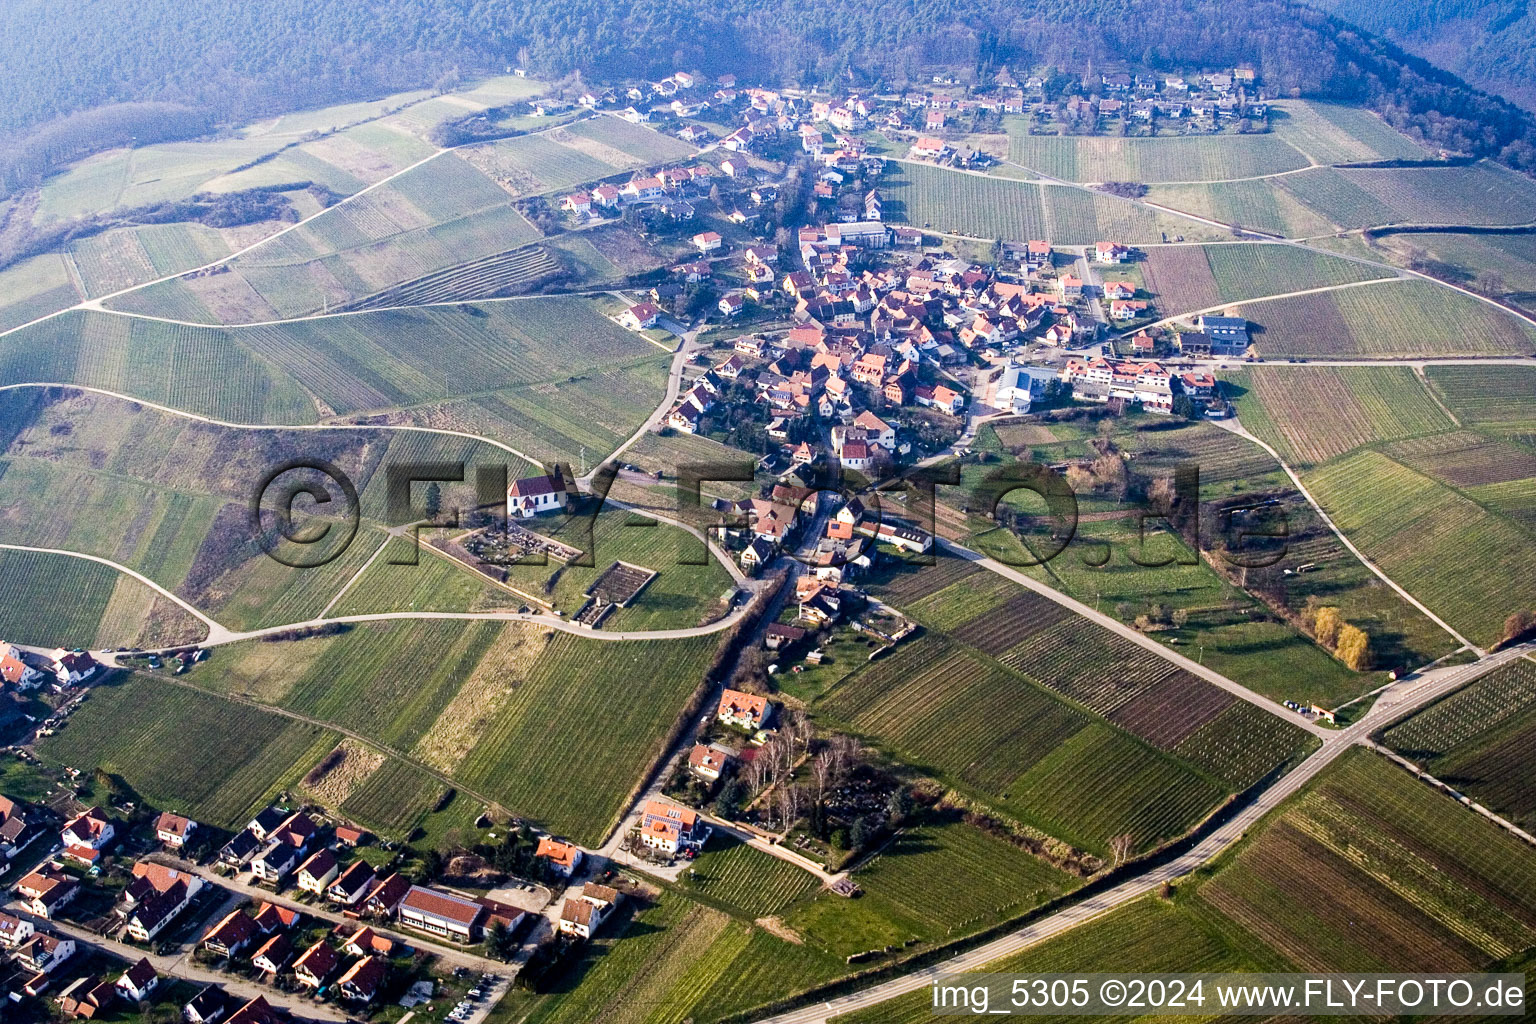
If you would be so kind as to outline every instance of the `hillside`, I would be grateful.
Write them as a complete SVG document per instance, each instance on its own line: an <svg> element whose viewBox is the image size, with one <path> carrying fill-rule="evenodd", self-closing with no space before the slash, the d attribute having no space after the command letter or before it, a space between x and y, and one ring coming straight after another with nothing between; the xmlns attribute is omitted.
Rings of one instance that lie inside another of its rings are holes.
<svg viewBox="0 0 1536 1024"><path fill-rule="evenodd" d="M1459 75L1475 86L1501 95L1529 109L1536 109L1536 16L1522 0L1442 0L1383 4L1361 0L1311 0L1312 5L1387 39L1409 51Z"/></svg>
<svg viewBox="0 0 1536 1024"><path fill-rule="evenodd" d="M913 5L903 0L791 0L775 5L648 0L617 10L601 0L578 0L562 5L495 5L469 0L430 5L414 0L273 2L255 5L219 0L190 6L165 0L122 5L99 0L72 0L64 5L18 0L0 23L0 45L11 58L0 71L0 167L9 185L23 184L66 156L56 137L45 154L26 138L42 124L107 105L156 101L232 123L284 109L374 97L395 89L452 84L459 76L525 65L550 78L596 67L613 77L649 77L683 68L714 75L731 72L746 80L902 88L941 68L978 80L1004 64L1021 69L1049 65L1091 72L1112 65L1178 71L1252 63L1272 94L1320 97L1369 106L1431 146L1494 157L1523 170L1536 170L1536 120L1371 36L1352 31L1324 13L1284 0L1095 0L1071 7L1037 0L965 0L943 5ZM139 115L131 128L104 118L69 139L72 159L91 137L108 146L157 134ZM5 165L26 168L25 175L5 174Z"/></svg>

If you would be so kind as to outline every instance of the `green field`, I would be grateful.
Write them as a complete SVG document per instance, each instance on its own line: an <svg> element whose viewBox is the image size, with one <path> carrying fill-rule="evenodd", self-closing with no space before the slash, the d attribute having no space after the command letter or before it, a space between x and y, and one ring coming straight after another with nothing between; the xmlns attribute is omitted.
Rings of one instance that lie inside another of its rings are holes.
<svg viewBox="0 0 1536 1024"><path fill-rule="evenodd" d="M776 914L819 887L819 882L814 875L783 860L754 848L733 837L721 834L711 839L704 851L681 876L680 881L688 890L752 918Z"/></svg>
<svg viewBox="0 0 1536 1024"><path fill-rule="evenodd" d="M1536 940L1532 898L1536 891L1536 857L1527 846L1376 756L1357 751L1346 757L1259 826L1234 855L1223 856L1216 868L1179 881L1171 898L1150 895L982 968L989 972L1015 974L1082 972L1424 971L1486 969L1509 956L1516 965L1529 961L1525 952ZM836 1019L837 1024L917 1024L946 1019L932 1015L932 995L927 988ZM1065 1024L1072 1016L1044 1016Z"/></svg>
<svg viewBox="0 0 1536 1024"><path fill-rule="evenodd" d="M666 1024L704 1024L819 984L847 971L845 962L811 947L790 943L743 919L697 903L675 892L663 892L633 913L634 908L624 911L609 929L585 947L578 959L548 995L517 1000L515 1014L529 1024L583 1024L599 1020L643 1020Z"/></svg>
<svg viewBox="0 0 1536 1024"><path fill-rule="evenodd" d="M430 552L431 533L425 531L418 546L403 538L389 538L385 551L346 589L329 614L338 617L394 611L438 611L461 612L499 610L516 610L527 602L495 586L470 569ZM412 556L414 547L416 564L405 564Z"/></svg>
<svg viewBox="0 0 1536 1024"><path fill-rule="evenodd" d="M199 692L188 687L144 676L130 676L116 683L97 687L62 731L38 744L38 754L47 764L79 767L88 773L97 766L121 776L152 805L177 810L220 827L237 827L277 793L292 784L340 738L335 732Z"/></svg>
<svg viewBox="0 0 1536 1024"><path fill-rule="evenodd" d="M142 583L102 564L64 555L0 549L0 636L10 641L40 646L84 647L125 646L157 647L199 640L208 632L195 618Z"/></svg>
<svg viewBox="0 0 1536 1024"><path fill-rule="evenodd" d="M1391 271L1286 245L1263 245L1236 244L1209 246L1204 249L1222 302L1245 298L1325 287L1393 276Z"/></svg>
<svg viewBox="0 0 1536 1024"><path fill-rule="evenodd" d="M1331 222L1299 201L1296 197L1279 186L1282 178L1157 185L1149 186L1147 201L1230 225L1290 237L1301 237L1331 232L1334 228Z"/></svg>
<svg viewBox="0 0 1536 1024"><path fill-rule="evenodd" d="M1360 108L1308 101L1282 100L1270 102L1270 115L1274 133L1320 164L1335 164L1386 159L1423 159L1431 154L1407 137L1399 133L1374 113Z"/></svg>
<svg viewBox="0 0 1536 1024"><path fill-rule="evenodd" d="M386 748L442 772L469 791L591 847L599 844L687 698L701 682L717 639L711 636L673 641L600 642L518 623L420 620L358 624L338 636L278 644L252 642L226 647L186 676L189 682L213 691L256 700L351 729ZM353 794L374 821L387 817L366 786ZM599 745L603 756L589 755Z"/></svg>
<svg viewBox="0 0 1536 1024"><path fill-rule="evenodd" d="M1308 487L1344 533L1389 576L1475 642L1486 646L1499 638L1507 614L1536 607L1536 579L1521 568L1528 565L1532 535L1504 517L1379 452L1366 450L1330 463L1305 475Z"/></svg>
<svg viewBox="0 0 1536 1024"><path fill-rule="evenodd" d="M1383 737L1387 744L1441 780L1529 830L1536 822L1536 791L1529 772L1529 751L1536 734L1536 663L1524 658L1493 671L1388 730Z"/></svg>
<svg viewBox="0 0 1536 1024"><path fill-rule="evenodd" d="M1010 122L1010 160L1050 176L1076 182L1130 181L1143 183L1221 180L1259 176L1307 167L1306 158L1276 134L1232 135L1209 137L1128 138L1034 136L1027 134L1022 118Z"/></svg>
<svg viewBox="0 0 1536 1024"><path fill-rule="evenodd" d="M1427 378L1454 414L1463 424L1480 426L1492 431L1519 436L1536 437L1536 368L1521 366L1433 366L1425 368Z"/></svg>
<svg viewBox="0 0 1536 1024"><path fill-rule="evenodd" d="M1315 169L1277 179L1281 187L1340 228L1357 228L1392 224L1459 225L1527 224L1536 219L1536 186L1524 177L1485 161L1466 167L1365 169Z"/></svg>
<svg viewBox="0 0 1536 1024"><path fill-rule="evenodd" d="M11 265L0 271L0 330L7 330L75 304L80 297L63 256L58 253L47 253Z"/></svg>
<svg viewBox="0 0 1536 1024"><path fill-rule="evenodd" d="M1276 448L1287 463L1298 467L1318 464L1361 446L1450 430L1456 426L1436 403L1421 377L1408 367L1363 367L1257 366L1221 374L1229 396L1234 397L1240 421L1250 431Z"/></svg>
<svg viewBox="0 0 1536 1024"><path fill-rule="evenodd" d="M1388 357L1524 354L1536 351L1536 330L1494 306L1427 281L1391 281L1335 291L1238 305L1236 313L1261 326L1253 340L1259 352L1269 358L1292 356L1345 356Z"/></svg>
<svg viewBox="0 0 1536 1024"><path fill-rule="evenodd" d="M71 312L0 340L0 382L61 382L100 387L198 414L235 422L306 424L324 417L409 407L410 411L389 421L469 431L496 439L535 456L576 460L584 444L592 460L606 454L645 420L665 389L666 358L657 347L608 320L590 303L580 298L531 298L525 300L354 315L238 329L186 326L92 312Z"/></svg>

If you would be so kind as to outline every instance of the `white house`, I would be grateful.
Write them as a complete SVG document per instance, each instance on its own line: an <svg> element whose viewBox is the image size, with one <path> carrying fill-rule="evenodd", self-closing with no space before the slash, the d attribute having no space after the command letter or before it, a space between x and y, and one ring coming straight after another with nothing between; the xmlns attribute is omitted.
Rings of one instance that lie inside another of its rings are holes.
<svg viewBox="0 0 1536 1024"><path fill-rule="evenodd" d="M534 477L523 478L513 481L508 490L507 506L509 518L530 518L536 515L560 511L566 508L569 500L569 490L564 479L561 467L557 466L553 472Z"/></svg>
<svg viewBox="0 0 1536 1024"><path fill-rule="evenodd" d="M590 938L600 927L616 907L622 895L612 887L590 882L584 885L580 896L566 900L563 906L559 926L559 932L581 938Z"/></svg>
<svg viewBox="0 0 1536 1024"><path fill-rule="evenodd" d="M325 889L339 874L339 867L336 856L328 849L321 849L312 854L299 868L297 882L298 888L317 894L323 894Z"/></svg>
<svg viewBox="0 0 1536 1024"><path fill-rule="evenodd" d="M61 840L65 847L75 846L99 851L112 842L115 835L115 827L111 820L107 818L103 810L99 807L92 807L66 823L60 834Z"/></svg>
<svg viewBox="0 0 1536 1024"><path fill-rule="evenodd" d="M197 827L197 822L187 817L169 812L163 812L156 821L156 835L160 842L168 846L184 847Z"/></svg>

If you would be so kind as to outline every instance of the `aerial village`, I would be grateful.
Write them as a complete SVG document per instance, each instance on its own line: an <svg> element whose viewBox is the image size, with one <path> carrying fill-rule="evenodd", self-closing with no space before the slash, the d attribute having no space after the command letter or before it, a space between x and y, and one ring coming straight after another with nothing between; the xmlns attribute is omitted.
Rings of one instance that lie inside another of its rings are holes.
<svg viewBox="0 0 1536 1024"><path fill-rule="evenodd" d="M775 786L811 748L810 726L752 685L788 665L812 673L837 644L871 658L903 641L915 625L860 592L856 579L883 557L928 554L936 540L922 522L859 492L863 484L965 452L980 422L1082 407L1113 415L1133 410L1195 419L1230 415L1212 371L1227 360L1250 359L1247 321L1212 315L1165 323L1135 269L1141 253L1110 238L1084 248L1025 238L982 245L887 220L886 157L870 145L872 130L909 142L906 159L960 168L983 168L991 158L960 141L977 119L1020 113L1081 132L1172 133L1262 130L1266 111L1249 70L1154 82L1111 73L1092 81L998 78L997 88L957 98L950 82L899 97L814 98L677 74L654 84L582 94L576 103L670 131L713 156L566 194L558 210L577 223L630 217L689 251L612 319L633 332L683 338L683 382L655 426L662 435L719 436L758 459L754 496L714 501L724 548L749 577L794 553L807 568L734 677L710 704L603 856L517 821L499 825L510 883L488 892L443 881L443 864L406 863L404 850L329 812L282 796L233 833L127 800L84 772L36 802L0 796L0 855L8 893L0 924L11 1001L31 1000L56 1019L110 1016L131 1007L168 1005L187 1024L276 1024L295 1019L396 1019L393 1006L436 1015L447 1024L479 1024L518 970L551 969L604 929L639 888L625 865L675 880L718 831L812 865L845 861L899 824L908 795L846 736L819 737L831 787L810 802L798 785ZM4 719L27 738L8 749L27 764L27 740L58 730L108 671L85 650L38 651L0 643ZM507 517L530 546L553 544L535 533L538 518L566 510L577 484L559 469L510 484ZM810 162L814 179L783 179L786 157ZM705 112L736 127L722 135L689 121ZM192 649L166 654L182 669L203 655ZM615 590L633 596L646 580L614 579ZM561 105L541 99L536 115L557 115Z"/></svg>

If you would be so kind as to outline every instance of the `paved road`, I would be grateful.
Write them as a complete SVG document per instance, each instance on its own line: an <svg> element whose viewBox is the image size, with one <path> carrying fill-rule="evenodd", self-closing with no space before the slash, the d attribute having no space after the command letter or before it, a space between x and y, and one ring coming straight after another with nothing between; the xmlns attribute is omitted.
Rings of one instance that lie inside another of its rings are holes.
<svg viewBox="0 0 1536 1024"><path fill-rule="evenodd" d="M1299 766L1265 790L1254 801L1198 841L1187 853L1002 937L934 965L823 1003L761 1019L761 1024L822 1024L828 1019L926 988L938 974L977 970L1113 910L1195 870L1243 836L1263 816L1293 794L1346 751L1368 739L1370 732L1445 694L1497 666L1536 650L1535 642L1490 655L1471 665L1432 671L1394 683L1360 721L1325 738L1322 746Z"/></svg>
<svg viewBox="0 0 1536 1024"><path fill-rule="evenodd" d="M269 890L242 880L244 876L234 877L220 875L205 867L164 854L154 854L150 859L199 875L215 885L258 901L273 903L331 923L359 927L364 923L346 917L331 904L308 904L275 895ZM474 952L440 943L421 935L399 931L367 921L373 930L400 943L435 954L449 964L483 972L505 973L508 965L481 956Z"/></svg>
<svg viewBox="0 0 1536 1024"><path fill-rule="evenodd" d="M133 963L145 956L161 975L183 979L201 985L214 984L239 997L249 999L259 995L276 1006L287 1008L300 1017L332 1021L346 1021L350 1016L336 1006L308 999L205 967L193 962L191 949L184 949L176 954L161 956L97 935L71 923L57 920L45 921L28 912L17 903L6 907L7 912L32 920L40 930L50 930L70 937L81 947L92 947Z"/></svg>

